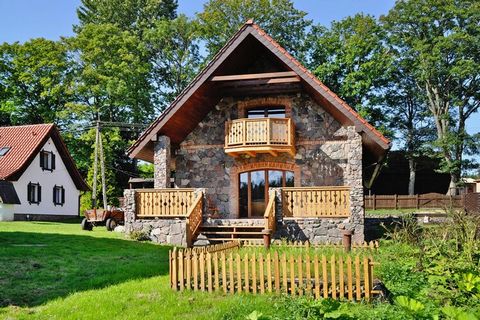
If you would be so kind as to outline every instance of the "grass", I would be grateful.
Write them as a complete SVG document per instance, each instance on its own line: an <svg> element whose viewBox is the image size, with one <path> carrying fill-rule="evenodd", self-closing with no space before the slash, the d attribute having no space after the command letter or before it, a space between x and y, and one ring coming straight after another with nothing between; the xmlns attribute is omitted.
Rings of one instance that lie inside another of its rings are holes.
<svg viewBox="0 0 480 320"><path fill-rule="evenodd" d="M127 240L120 234L106 231L104 227L95 228L92 232L81 231L78 223L17 222L0 222L0 318L9 319L157 319L220 319L233 315L243 318L251 312L257 310L266 314L274 312L272 306L278 298L266 295L262 296L237 295L226 298L221 294L213 294L193 292L177 293L170 290L168 272L168 253L169 247Z"/></svg>
<svg viewBox="0 0 480 320"><path fill-rule="evenodd" d="M254 311L264 315L258 319L316 319L324 317L321 313L335 305L337 319L342 311L352 315L341 319L417 319L395 304L377 302L372 304L339 302L329 300L315 301L303 298L290 298L285 296L211 293L195 292L174 292L169 287L168 264L168 251L170 247L124 239L122 234L106 231L104 227L97 227L92 232L81 231L78 223L16 222L0 222L0 319L226 319L244 319ZM378 251L371 253L380 264L375 270L375 276L381 279L395 296L402 295L414 297L428 286L427 277L416 268L417 260L413 257L419 250L414 246L382 241ZM243 248L242 252L267 253L260 248ZM310 252L327 254L338 253L334 249L316 250ZM282 248L278 251L301 253L303 249Z"/></svg>

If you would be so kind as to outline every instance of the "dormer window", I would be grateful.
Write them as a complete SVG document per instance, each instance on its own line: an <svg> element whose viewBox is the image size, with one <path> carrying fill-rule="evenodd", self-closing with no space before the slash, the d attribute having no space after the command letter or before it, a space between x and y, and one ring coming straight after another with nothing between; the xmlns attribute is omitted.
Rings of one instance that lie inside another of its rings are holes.
<svg viewBox="0 0 480 320"><path fill-rule="evenodd" d="M53 171L55 168L55 155L53 152L49 151L42 150L40 153L40 166L42 169L43 170Z"/></svg>
<svg viewBox="0 0 480 320"><path fill-rule="evenodd" d="M0 157L2 157L6 155L10 149L10 147L0 147Z"/></svg>
<svg viewBox="0 0 480 320"><path fill-rule="evenodd" d="M247 111L247 118L285 118L286 114L285 107L279 106L263 106L265 107L252 108L248 110Z"/></svg>

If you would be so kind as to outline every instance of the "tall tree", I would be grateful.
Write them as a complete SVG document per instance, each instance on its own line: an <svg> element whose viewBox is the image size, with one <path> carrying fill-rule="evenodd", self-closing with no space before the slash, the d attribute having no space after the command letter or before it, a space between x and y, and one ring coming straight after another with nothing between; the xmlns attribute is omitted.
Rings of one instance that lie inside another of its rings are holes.
<svg viewBox="0 0 480 320"><path fill-rule="evenodd" d="M459 182L465 161L464 156L469 138L465 128L465 123L473 113L477 111L480 105L480 2L473 0L409 0L407 1L398 1L395 6L383 20L390 34L391 41L404 58L411 60L413 64L412 73L416 84L427 98L427 105L435 121L437 140L436 145L442 156L442 167L444 171L449 173L451 177L449 192L454 192L456 186Z"/></svg>
<svg viewBox="0 0 480 320"><path fill-rule="evenodd" d="M409 174L408 195L415 195L415 185L418 159L429 151L428 145L434 138L433 124L427 108L425 98L415 85L414 79L410 76L410 72L407 66L402 66L401 60L397 60L395 64L395 71L391 73L391 83L384 92L384 106L383 110L388 114L389 126L394 134L399 148L405 152L409 167Z"/></svg>
<svg viewBox="0 0 480 320"><path fill-rule="evenodd" d="M152 88L148 80L150 69L149 63L143 60L145 49L139 39L127 31L123 31L114 25L110 24L95 25L91 24L85 26L75 38L69 39L69 43L75 65L75 102L70 104L71 115L77 120L84 120L88 122L96 120L98 115L103 121L142 122L153 116L153 107L150 101L150 96L152 92Z"/></svg>
<svg viewBox="0 0 480 320"><path fill-rule="evenodd" d="M65 108L65 104L69 102L71 98L70 82L71 66L64 43L39 38L28 41L23 44L17 43L10 44L6 43L0 45L0 113L4 113L6 117L2 117L1 124L23 124L53 122L59 122L61 113Z"/></svg>
<svg viewBox="0 0 480 320"><path fill-rule="evenodd" d="M381 89L388 83L389 75L393 61L392 57L385 45L385 33L373 16L358 14L340 21L333 22L329 28L321 26L315 26L310 34L308 42L310 46L309 59L309 66L316 76L320 79L330 88L371 122L378 126L382 124L383 114L379 109L375 107Z"/></svg>
<svg viewBox="0 0 480 320"><path fill-rule="evenodd" d="M185 15L181 15L173 20L163 20L157 21L153 27L145 33L145 41L152 65L151 80L154 86L154 94L157 104L161 109L183 90L193 77L198 71L200 65L201 59L199 52L199 38L198 25L195 21L188 19Z"/></svg>
<svg viewBox="0 0 480 320"><path fill-rule="evenodd" d="M79 32L82 27L89 24L113 24L122 30L127 30L136 33L141 33L145 30L153 27L158 20L167 19L171 19L176 18L177 0L81 0L81 4L76 11L80 22L79 26L75 26L75 30Z"/></svg>
<svg viewBox="0 0 480 320"><path fill-rule="evenodd" d="M248 20L252 18L257 23L292 54L301 59L303 54L305 37L307 29L311 24L311 20L305 18L307 13L295 8L292 1L288 0L210 0L204 6L203 12L198 13L197 16L201 27L203 38L206 42L206 47L210 57L214 55L239 28Z"/></svg>

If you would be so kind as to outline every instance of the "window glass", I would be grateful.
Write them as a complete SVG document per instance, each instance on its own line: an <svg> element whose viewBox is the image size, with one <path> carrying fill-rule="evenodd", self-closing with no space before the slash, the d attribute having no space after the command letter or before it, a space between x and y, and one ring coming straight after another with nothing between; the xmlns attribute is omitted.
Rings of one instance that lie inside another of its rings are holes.
<svg viewBox="0 0 480 320"><path fill-rule="evenodd" d="M283 171L278 171L270 170L268 171L269 187L277 187L279 188L283 186Z"/></svg>
<svg viewBox="0 0 480 320"><path fill-rule="evenodd" d="M294 187L294 173L290 171L287 171L286 174L286 179L285 186L288 187Z"/></svg>
<svg viewBox="0 0 480 320"><path fill-rule="evenodd" d="M0 147L0 157L6 155L6 154L10 149L10 147Z"/></svg>
<svg viewBox="0 0 480 320"><path fill-rule="evenodd" d="M247 112L247 118L269 118L267 117L274 118L285 118L286 116L284 107L262 107L258 108L250 109Z"/></svg>
<svg viewBox="0 0 480 320"><path fill-rule="evenodd" d="M247 217L248 215L248 172L246 172L240 174L239 185L239 193L240 217Z"/></svg>

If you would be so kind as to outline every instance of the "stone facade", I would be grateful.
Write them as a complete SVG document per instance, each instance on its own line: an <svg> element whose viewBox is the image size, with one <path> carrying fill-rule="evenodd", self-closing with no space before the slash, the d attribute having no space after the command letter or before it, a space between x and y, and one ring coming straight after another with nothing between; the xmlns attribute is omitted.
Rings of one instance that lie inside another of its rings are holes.
<svg viewBox="0 0 480 320"><path fill-rule="evenodd" d="M186 234L186 219L135 219L135 190L128 189L124 191L124 203L123 207L125 218L125 233L128 235L134 232L142 232L148 238L153 241L158 243L175 245L184 247L187 245Z"/></svg>
<svg viewBox="0 0 480 320"><path fill-rule="evenodd" d="M307 238L322 241L330 241L341 239L343 229L353 231L353 241L363 241L363 223L364 217L362 175L362 142L360 134L352 127L344 127L307 94L281 95L273 98L238 98L224 97L176 149L174 158L176 171L175 182L178 187L195 188L206 188L209 200L219 211L223 218L237 218L239 213L238 204L238 173L256 168L273 169L286 166L295 174L295 186L336 186L347 185L351 187L351 217L347 219L310 219L299 221L280 220L278 236L297 238L302 232ZM224 151L225 122L245 116L245 109L261 105L286 105L287 116L291 116L295 125L296 153L295 158L285 153L275 157L268 154L258 154L255 158L243 156L235 158L227 155Z"/></svg>
<svg viewBox="0 0 480 320"><path fill-rule="evenodd" d="M171 155L171 149L170 138L166 136L158 136L156 141L154 143L154 188L165 188L170 187Z"/></svg>

